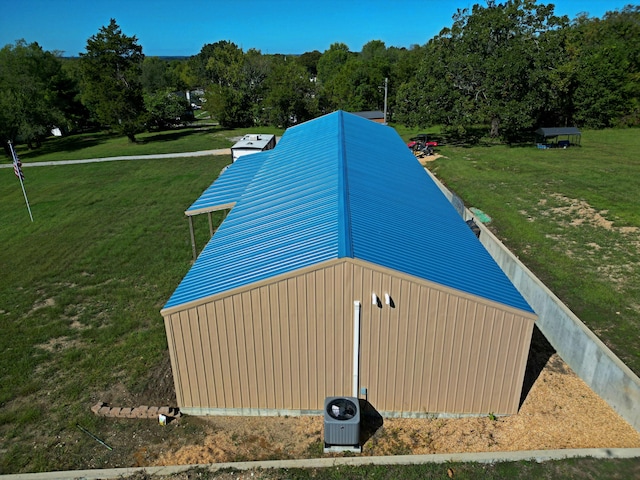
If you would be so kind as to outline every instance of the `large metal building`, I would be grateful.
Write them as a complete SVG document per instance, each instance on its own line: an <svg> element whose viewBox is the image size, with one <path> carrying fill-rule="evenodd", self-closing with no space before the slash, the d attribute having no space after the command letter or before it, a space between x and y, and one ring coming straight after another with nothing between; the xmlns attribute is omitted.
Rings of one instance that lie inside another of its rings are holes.
<svg viewBox="0 0 640 480"><path fill-rule="evenodd" d="M345 112L339 111L288 129L275 149L240 158L226 169L186 213L203 213L226 208L230 212L161 311L165 322L178 405L187 414L253 415L321 414L325 397L346 395L364 398L384 416L416 416L436 414L511 414L518 410L535 314L393 129Z"/></svg>

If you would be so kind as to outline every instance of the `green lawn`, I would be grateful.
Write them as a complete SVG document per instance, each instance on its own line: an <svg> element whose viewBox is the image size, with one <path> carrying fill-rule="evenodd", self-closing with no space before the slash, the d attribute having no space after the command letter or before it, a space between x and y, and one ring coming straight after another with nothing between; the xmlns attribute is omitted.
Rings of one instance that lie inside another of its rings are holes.
<svg viewBox="0 0 640 480"><path fill-rule="evenodd" d="M191 252L188 228L183 212L216 177L230 158L226 156L131 162L126 161L51 167L25 168L25 182L35 222L30 222L19 183L10 169L0 170L0 244L0 307L2 367L0 375L0 473L74 468L88 464L90 456L105 453L84 441L74 425L79 422L102 433L110 427L90 412L89 407L113 386L120 383L135 393L144 389L148 370L155 367L167 350L164 328L159 311L190 266ZM196 219L199 247L203 246L208 234L207 219Z"/></svg>
<svg viewBox="0 0 640 480"><path fill-rule="evenodd" d="M230 158L226 156L25 168L26 184L35 222L30 222L19 183L10 169L0 169L0 312L2 365L0 377L0 473L128 466L131 458L122 454L134 439L141 448L148 443L176 444L176 439L200 436L198 419L190 419L162 430L141 430L138 422L111 422L92 414L89 407L117 385L134 394L144 391L152 380L149 375L166 356L167 343L159 311L190 266L191 250L187 224L183 212L215 178ZM490 227L636 372L640 371L638 328L640 324L640 272L637 187L640 183L640 137L634 129L583 133L583 147L542 151L532 147L480 146L469 148L443 146L439 151L445 155L429 167L470 206L481 208L494 219ZM204 131L167 132L164 140L152 138L141 144L128 144L126 140L99 135L92 141L86 135L52 140L41 151L21 152L24 162L218 148L211 138L228 139L243 134L206 126ZM76 429L78 423L120 448L111 453ZM197 246L202 247L208 236L207 218L196 218ZM525 464L513 468L537 468L535 464Z"/></svg>
<svg viewBox="0 0 640 480"><path fill-rule="evenodd" d="M107 132L94 132L64 137L50 138L38 149L28 150L25 145L18 145L17 152L23 162L32 162L112 157L114 156L177 153L229 148L235 143L235 139L247 133L267 133L281 135L283 130L264 127L245 129L225 129L204 120L188 126L160 132L145 132L136 136L137 141L132 143L125 137L114 135Z"/></svg>
<svg viewBox="0 0 640 480"><path fill-rule="evenodd" d="M560 479L585 480L597 479L620 480L640 478L640 461L636 459L595 459L585 458L543 462L503 462L491 464L465 463L457 463L410 465L395 465L341 466L325 468L302 469L258 470L252 472L234 471L239 478L244 474L253 478L275 480L305 480L309 479L348 480L374 479L379 480L420 480L435 479L474 480L479 479L496 480L529 479L533 480L546 479L562 480ZM230 478L229 471L209 472L205 469L188 470L189 478L211 479L220 478ZM143 475L135 480L160 480L164 478L177 479L185 475L169 477Z"/></svg>

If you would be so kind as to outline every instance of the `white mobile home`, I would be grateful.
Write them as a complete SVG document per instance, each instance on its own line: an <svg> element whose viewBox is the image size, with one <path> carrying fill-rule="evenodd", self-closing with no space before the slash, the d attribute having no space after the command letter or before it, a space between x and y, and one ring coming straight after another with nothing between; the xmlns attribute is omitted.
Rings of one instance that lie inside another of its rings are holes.
<svg viewBox="0 0 640 480"><path fill-rule="evenodd" d="M275 135L265 134L247 134L241 138L238 142L231 147L232 161L235 162L239 157L250 154L256 153L274 148L276 144L276 139Z"/></svg>

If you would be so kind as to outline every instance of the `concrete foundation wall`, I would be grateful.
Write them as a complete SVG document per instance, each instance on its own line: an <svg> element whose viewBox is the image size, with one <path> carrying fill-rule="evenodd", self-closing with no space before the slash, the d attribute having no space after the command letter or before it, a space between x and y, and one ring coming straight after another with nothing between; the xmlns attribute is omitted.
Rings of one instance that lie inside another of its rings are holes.
<svg viewBox="0 0 640 480"><path fill-rule="evenodd" d="M607 402L610 406L636 429L640 432L640 379L565 305L483 225L479 224L481 230L480 241L535 311L538 316L537 326L562 358L591 389ZM428 172L454 205L461 202L429 172ZM474 217L470 211L464 209L464 220Z"/></svg>

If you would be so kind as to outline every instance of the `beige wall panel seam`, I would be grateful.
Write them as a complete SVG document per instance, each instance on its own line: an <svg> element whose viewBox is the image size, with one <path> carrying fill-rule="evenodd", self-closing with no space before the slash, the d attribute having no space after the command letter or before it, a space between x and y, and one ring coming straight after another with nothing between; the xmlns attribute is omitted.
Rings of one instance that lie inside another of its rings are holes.
<svg viewBox="0 0 640 480"><path fill-rule="evenodd" d="M283 371L283 346L281 329L280 300L280 290L278 284L274 284L270 286L271 317L274 323L272 332L274 360L274 387L276 404L276 408L280 409L284 408L285 403L284 398Z"/></svg>
<svg viewBox="0 0 640 480"><path fill-rule="evenodd" d="M211 389L211 378L208 374L207 369L211 366L211 362L207 362L207 358L211 353L211 349L208 345L209 338L208 331L208 325L209 321L206 313L207 305L202 305L196 309L196 324L198 327L197 333L198 337L198 345L196 362L198 365L198 374L201 378L199 383L201 386L199 394L199 401L200 405L211 405L211 401L209 398L209 393Z"/></svg>
<svg viewBox="0 0 640 480"><path fill-rule="evenodd" d="M181 364L181 372L186 379L184 392L184 397L185 405L191 406L195 406L193 399L193 385L194 381L193 376L192 367L190 359L190 348L189 339L191 338L191 334L189 327L188 311L179 313L180 322L181 340L180 344L182 361Z"/></svg>
<svg viewBox="0 0 640 480"><path fill-rule="evenodd" d="M273 321L271 313L269 295L269 286L263 286L258 289L260 294L261 316L263 329L262 340L263 351L264 387L265 404L269 406L276 406L275 395L275 373L274 369L275 365L274 354L273 331Z"/></svg>
<svg viewBox="0 0 640 480"><path fill-rule="evenodd" d="M168 346L173 379L174 379L174 386L176 393L176 397L178 406L182 405L183 401L183 397L182 388L183 390L182 379L180 373L176 351L176 339L174 333L174 323L173 316L169 315L164 317L165 329L167 336Z"/></svg>

